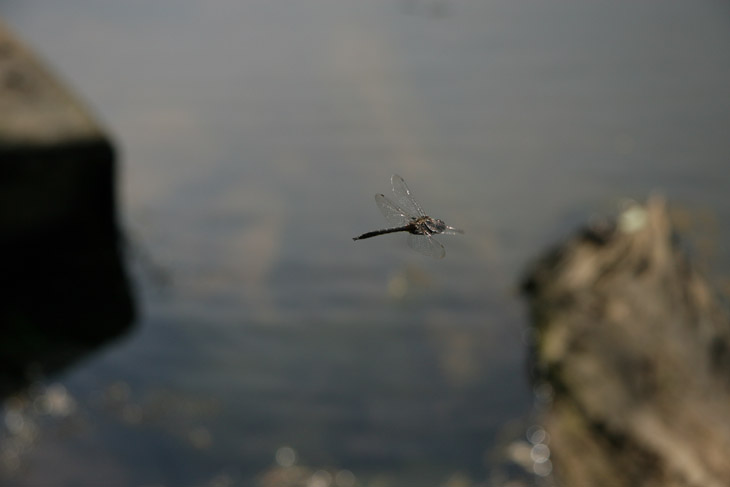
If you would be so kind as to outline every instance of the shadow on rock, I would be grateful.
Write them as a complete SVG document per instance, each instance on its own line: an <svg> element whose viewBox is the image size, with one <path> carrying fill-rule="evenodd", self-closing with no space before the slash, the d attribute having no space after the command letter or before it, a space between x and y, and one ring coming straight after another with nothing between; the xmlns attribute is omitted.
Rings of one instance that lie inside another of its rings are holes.
<svg viewBox="0 0 730 487"><path fill-rule="evenodd" d="M52 373L78 360L102 344L130 329L134 314L133 302L121 252L121 235L117 225L114 197L114 150L106 140L97 140L39 147L24 146L0 147L0 285L2 300L0 311L0 399L21 388L38 375Z"/></svg>

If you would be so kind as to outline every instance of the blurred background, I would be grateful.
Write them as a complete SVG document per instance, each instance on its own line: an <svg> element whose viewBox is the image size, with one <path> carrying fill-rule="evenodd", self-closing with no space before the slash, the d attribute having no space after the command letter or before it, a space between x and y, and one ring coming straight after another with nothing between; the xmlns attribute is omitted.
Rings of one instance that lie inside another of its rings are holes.
<svg viewBox="0 0 730 487"><path fill-rule="evenodd" d="M529 385L526 363L527 315L515 288L526 265L550 244L596 214L612 213L623 198L643 199L658 190L676 207L705 269L721 287L730 268L730 195L730 4L721 0L643 2L464 0L212 0L206 1L0 0L0 14L90 105L114 138L120 154L118 194L138 315L132 331L59 375L39 378L25 396L6 399L0 429L0 483L7 485L211 486L284 485L283 472L297 465L308 486L395 485L533 485L541 479L518 466L508 446L526 438L537 397ZM391 173L401 174L427 212L467 231L465 236L443 237L447 258L437 262L409 250L400 234L354 243L350 237L386 226L372 195L389 192Z"/></svg>

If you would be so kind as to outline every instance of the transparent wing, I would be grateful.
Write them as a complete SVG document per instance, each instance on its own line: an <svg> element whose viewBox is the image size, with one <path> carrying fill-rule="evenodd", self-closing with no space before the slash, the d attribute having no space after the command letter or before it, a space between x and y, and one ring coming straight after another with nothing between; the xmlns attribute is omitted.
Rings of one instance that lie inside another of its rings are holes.
<svg viewBox="0 0 730 487"><path fill-rule="evenodd" d="M376 204L387 220L392 225L397 226L401 226L409 224L412 218L404 211L382 194L375 195Z"/></svg>
<svg viewBox="0 0 730 487"><path fill-rule="evenodd" d="M391 178L392 187L396 202L399 207L412 216L418 217L419 216L427 216L423 210L413 197L403 178L398 175L394 174Z"/></svg>
<svg viewBox="0 0 730 487"><path fill-rule="evenodd" d="M464 231L460 229L449 226L448 227L447 225L445 230L441 232L441 234L450 235L464 234Z"/></svg>
<svg viewBox="0 0 730 487"><path fill-rule="evenodd" d="M442 244L437 241L429 235L422 235L408 234L407 241L408 245L414 250L425 255L438 259L445 257L445 249Z"/></svg>

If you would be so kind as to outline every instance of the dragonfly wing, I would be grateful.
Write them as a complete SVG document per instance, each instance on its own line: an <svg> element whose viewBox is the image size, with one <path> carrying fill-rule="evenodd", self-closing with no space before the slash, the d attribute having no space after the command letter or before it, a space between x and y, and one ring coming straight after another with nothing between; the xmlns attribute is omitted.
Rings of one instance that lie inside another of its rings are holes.
<svg viewBox="0 0 730 487"><path fill-rule="evenodd" d="M405 182L401 176L394 174L391 178L393 192L395 196L395 200L400 208L404 210L412 216L426 216L424 211L414 198Z"/></svg>
<svg viewBox="0 0 730 487"><path fill-rule="evenodd" d="M409 234L407 240L409 247L418 252L437 259L442 259L445 255L445 249L442 244L429 235L423 235Z"/></svg>
<svg viewBox="0 0 730 487"><path fill-rule="evenodd" d="M460 229L449 226L446 226L446 229L442 232L440 233L447 235L451 235L464 234L464 231Z"/></svg>
<svg viewBox="0 0 730 487"><path fill-rule="evenodd" d="M375 195L376 204L387 220L392 225L397 226L401 226L409 224L411 220L411 216L382 194Z"/></svg>

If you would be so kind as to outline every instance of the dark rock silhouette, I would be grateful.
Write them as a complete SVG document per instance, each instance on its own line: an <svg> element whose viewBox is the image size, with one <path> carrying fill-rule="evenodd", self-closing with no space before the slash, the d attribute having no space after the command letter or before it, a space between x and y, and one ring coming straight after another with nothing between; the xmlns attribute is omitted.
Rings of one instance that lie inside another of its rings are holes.
<svg viewBox="0 0 730 487"><path fill-rule="evenodd" d="M81 105L4 25L0 25L0 300L0 399L17 390L39 375L51 373L80 358L100 344L130 328L133 317L133 304L121 253L121 241L115 198L115 151L109 138Z"/></svg>

